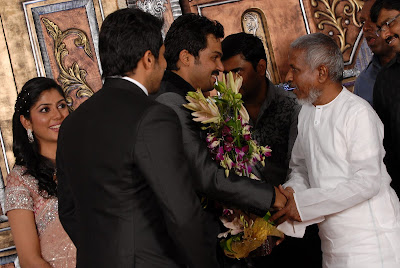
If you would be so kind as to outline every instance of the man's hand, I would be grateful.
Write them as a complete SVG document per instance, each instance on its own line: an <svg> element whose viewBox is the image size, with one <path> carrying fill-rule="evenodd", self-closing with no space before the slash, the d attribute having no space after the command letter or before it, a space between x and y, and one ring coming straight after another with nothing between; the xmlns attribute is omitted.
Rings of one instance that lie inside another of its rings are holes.
<svg viewBox="0 0 400 268"><path fill-rule="evenodd" d="M279 210L285 207L287 200L286 196L282 193L280 191L277 187L274 187L275 191L275 201L272 207L275 210Z"/></svg>
<svg viewBox="0 0 400 268"><path fill-rule="evenodd" d="M276 226L288 220L296 221L300 222L302 221L298 212L296 204L294 198L294 192L292 188L285 190L280 184L279 186L279 190L287 199L288 200L285 207L274 214L269 220L275 222Z"/></svg>

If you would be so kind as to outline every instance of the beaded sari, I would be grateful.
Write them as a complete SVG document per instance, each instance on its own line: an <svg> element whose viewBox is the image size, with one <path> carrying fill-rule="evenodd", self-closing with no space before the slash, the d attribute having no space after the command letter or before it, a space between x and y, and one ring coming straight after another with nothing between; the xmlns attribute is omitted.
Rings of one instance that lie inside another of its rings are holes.
<svg viewBox="0 0 400 268"><path fill-rule="evenodd" d="M76 249L72 242L63 228L59 220L58 211L58 201L56 197L44 198L39 193L37 180L29 174L24 174L25 168L21 166L16 165L7 177L7 184L5 192L5 212L16 209L23 209L33 211L40 243L42 257L53 267L60 267L67 268L76 266Z"/></svg>

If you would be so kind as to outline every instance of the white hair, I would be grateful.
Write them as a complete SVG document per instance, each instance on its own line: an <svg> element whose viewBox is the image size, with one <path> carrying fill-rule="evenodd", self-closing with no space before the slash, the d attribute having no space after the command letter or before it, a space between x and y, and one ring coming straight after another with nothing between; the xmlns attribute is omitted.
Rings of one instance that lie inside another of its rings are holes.
<svg viewBox="0 0 400 268"><path fill-rule="evenodd" d="M314 33L312 34L304 35L294 41L290 44L291 49L301 50L305 52L305 58L308 64L313 70L317 68L322 65L325 65L328 69L329 77L332 81L339 82L343 80L343 75L344 67L343 56L339 48L332 38L324 34L320 33Z"/></svg>

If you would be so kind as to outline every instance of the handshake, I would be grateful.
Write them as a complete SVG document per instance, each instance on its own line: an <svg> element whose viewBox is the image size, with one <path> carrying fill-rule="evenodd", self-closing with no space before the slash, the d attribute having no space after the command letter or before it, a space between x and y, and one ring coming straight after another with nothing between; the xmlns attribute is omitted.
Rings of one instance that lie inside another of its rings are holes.
<svg viewBox="0 0 400 268"><path fill-rule="evenodd" d="M272 207L272 209L276 211L271 217L270 220L271 221L278 225L288 220L301 222L302 221L298 211L296 203L294 197L294 192L293 188L289 187L284 188L280 184L279 187L275 187L275 201Z"/></svg>

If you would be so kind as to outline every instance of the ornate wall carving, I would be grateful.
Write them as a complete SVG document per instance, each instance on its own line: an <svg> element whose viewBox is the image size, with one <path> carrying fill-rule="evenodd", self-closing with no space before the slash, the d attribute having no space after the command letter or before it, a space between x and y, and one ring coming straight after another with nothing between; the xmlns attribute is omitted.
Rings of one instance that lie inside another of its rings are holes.
<svg viewBox="0 0 400 268"><path fill-rule="evenodd" d="M59 1L55 4L49 5L45 3L41 5L36 4L36 6L29 2L24 3L24 9L27 16L27 22L30 30L30 34L32 49L35 53L35 61L39 75L53 78L61 84L66 95L68 104L72 110L76 109L80 104L95 92L100 89L102 85L101 76L101 69L97 49L98 33L99 29L95 14L93 0L77 0L66 2Z"/></svg>
<svg viewBox="0 0 400 268"><path fill-rule="evenodd" d="M245 11L242 15L242 28L243 32L249 33L254 35L258 37L262 40L265 50L267 58L267 77L274 83L280 83L279 73L276 65L276 61L274 55L271 43L271 40L268 28L267 21L262 11L258 9L250 9Z"/></svg>
<svg viewBox="0 0 400 268"><path fill-rule="evenodd" d="M14 164L14 157L12 151L12 119L17 92L16 86L14 80L13 71L9 55L9 51L7 47L6 38L4 34L3 23L2 17L0 15L0 60L1 64L0 73L0 79L2 83L8 85L8 88L0 87L0 143L1 147L0 160L0 168L2 173L2 177L5 178ZM3 200L0 192L0 201L3 205ZM3 179L0 182L0 189L3 184Z"/></svg>
<svg viewBox="0 0 400 268"><path fill-rule="evenodd" d="M61 84L67 98L68 105L75 108L73 95L75 95L77 99L88 98L93 95L94 92L86 82L87 71L80 68L78 62L73 62L71 67L65 66L65 58L69 53L64 40L71 35L77 35L77 37L74 41L75 46L83 49L86 55L92 60L94 60L87 35L82 30L73 28L61 31L58 26L47 18L43 17L41 20L45 26L49 35L54 39L54 54L59 71L59 75L57 79ZM70 94L75 91L77 92L74 94Z"/></svg>
<svg viewBox="0 0 400 268"><path fill-rule="evenodd" d="M180 5L179 0L126 0L126 6L130 8L135 7L139 8L153 15L164 19L164 24L162 32L163 36L164 37L173 21L182 14L181 6Z"/></svg>
<svg viewBox="0 0 400 268"><path fill-rule="evenodd" d="M258 31L264 32L259 34L269 43L265 43L271 61L268 63L269 67L273 67L273 70L269 69L272 74L272 82L279 83L283 81L286 75L288 69L287 62L287 57L290 43L299 36L307 33L299 4L299 0L271 1L235 0L222 0L218 1L210 0L193 0L188 3L191 12L199 13L212 19L217 20L224 26L225 32L225 36L245 30L242 23L243 14L250 10L258 10L262 19L257 23L261 27Z"/></svg>
<svg viewBox="0 0 400 268"><path fill-rule="evenodd" d="M343 1L335 0L309 0L309 11L308 20L310 24L313 23L314 32L321 32L330 36L335 40L341 49L344 57L345 65L350 66L354 65L360 40L362 37L361 25L358 19L358 15L362 8L363 2L359 0L347 0Z"/></svg>

